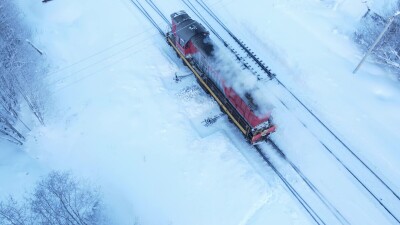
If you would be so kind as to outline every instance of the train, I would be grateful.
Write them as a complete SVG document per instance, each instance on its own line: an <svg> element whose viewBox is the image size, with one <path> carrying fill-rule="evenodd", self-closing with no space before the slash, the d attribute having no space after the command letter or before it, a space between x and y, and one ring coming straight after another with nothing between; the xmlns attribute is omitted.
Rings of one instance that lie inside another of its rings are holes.
<svg viewBox="0 0 400 225"><path fill-rule="evenodd" d="M221 62L227 62L220 59L224 56L219 55L219 47L211 40L209 31L200 23L190 17L186 12L182 10L171 14L171 30L166 33L167 43L173 48L184 63L193 73L201 87L214 98L219 105L222 111L226 113L228 117L239 129L250 144L254 145L267 140L271 133L276 132L276 127L272 122L272 111L260 112L260 106L253 96L251 92L247 92L234 87L229 79L241 71L227 69Z"/></svg>

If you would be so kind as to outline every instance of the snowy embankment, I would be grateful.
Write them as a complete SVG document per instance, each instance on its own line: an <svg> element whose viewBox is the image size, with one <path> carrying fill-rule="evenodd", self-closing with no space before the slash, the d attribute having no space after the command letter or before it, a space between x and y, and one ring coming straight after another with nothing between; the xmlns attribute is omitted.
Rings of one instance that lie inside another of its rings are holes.
<svg viewBox="0 0 400 225"><path fill-rule="evenodd" d="M301 4L290 1L278 3L258 7L260 12L245 8L238 13L239 8L231 4L227 6L231 14L235 14L235 18L230 16L231 24L242 24L242 26L230 26L242 31L243 38L265 51L257 51L264 57L270 59L268 64L281 80L312 108L315 113L324 121L354 150L373 167L379 168L380 174L392 182L395 187L400 188L398 164L400 156L396 150L398 146L400 118L396 116L400 110L399 106L400 92L398 88L398 83L392 81L388 75L371 63L367 63L355 76L352 72L359 61L362 53L358 51L351 41L351 29L355 24L355 18L343 13L326 8L322 4L305 1ZM268 25L264 26L258 15L261 11L268 14L262 21ZM258 37L258 44L253 40L254 36Z"/></svg>
<svg viewBox="0 0 400 225"><path fill-rule="evenodd" d="M176 85L173 80L175 72L181 73L185 70L172 51L128 1L53 1L45 4L20 0L20 4L37 35L34 41L53 61L54 67L49 78L54 110L46 126L35 130L23 149L27 154L4 156L4 172L8 174L2 181L2 194L20 194L23 188L27 190L39 175L53 169L71 170L76 174L101 185L110 216L117 224L131 224L137 221L141 224L285 224L307 224L309 219L266 167L253 168L239 151L251 150L246 144L232 145L232 139L241 140L241 136L225 118L210 128L205 128L201 122L208 117L221 113L218 108L197 86L192 77ZM34 174L31 178L25 179L26 174Z"/></svg>
<svg viewBox="0 0 400 225"><path fill-rule="evenodd" d="M357 50L351 39L357 17L361 15L365 9L363 4L348 5L346 0L332 8L315 1L287 1L251 2L247 3L256 7L241 7L240 2L209 2L231 29L251 47L271 68L282 82L286 84L323 121L385 182L396 192L399 193L399 160L398 145L400 121L397 115L400 111L398 83L392 80L388 73L368 62L357 75L351 73L363 54ZM304 113L296 102L287 101L292 110L289 114L279 106L275 114L275 121L281 129L272 137L284 148L285 152L322 191L351 223L373 224L394 223L394 219L387 212L331 155L320 142L328 146L355 173L364 181L377 196L382 198L384 203L397 217L399 209L398 201L379 181L369 184L375 178L334 138ZM271 84L267 84L274 93L285 94ZM296 125L300 121L308 128ZM286 99L291 96L287 95L277 95ZM266 15L262 19L259 15Z"/></svg>
<svg viewBox="0 0 400 225"><path fill-rule="evenodd" d="M187 72L170 48L145 19L127 0L115 1L54 1L44 4L19 0L21 6L37 35L34 41L53 62L54 66L48 80L54 104L54 110L47 126L34 131L24 149L28 154L3 151L1 172L4 177L0 192L19 194L30 187L39 175L53 169L68 169L101 185L110 214L117 224L131 224L138 220L140 224L306 224L312 221L270 170L260 161L235 128L222 116L214 126L204 127L202 120L221 114L217 105L199 89L193 78L186 78L178 84L173 81L175 73L183 74ZM396 85L385 76L383 71L371 64L366 64L357 76L350 74L361 55L349 39L351 30L355 23L352 7L346 8L346 1L331 8L315 1L295 1L242 2L236 1L207 1L236 34L245 40L285 83L363 159L398 192L400 186L398 169L399 155L395 150L400 128L398 101L400 94ZM392 220L384 211L322 147L320 140L333 149L341 149L329 134L319 128L290 101L293 112L283 108L277 100L273 100L276 105L275 120L280 130L273 137L289 156L342 213L349 222L356 224L389 224ZM186 8L180 0L166 2L155 1L166 14ZM293 177L292 182L302 188L301 182ZM352 158L345 154L346 163L352 163ZM309 200L310 196L304 187L304 196ZM306 130L299 121L311 126ZM276 88L273 82L266 87ZM363 10L357 9L356 16Z"/></svg>

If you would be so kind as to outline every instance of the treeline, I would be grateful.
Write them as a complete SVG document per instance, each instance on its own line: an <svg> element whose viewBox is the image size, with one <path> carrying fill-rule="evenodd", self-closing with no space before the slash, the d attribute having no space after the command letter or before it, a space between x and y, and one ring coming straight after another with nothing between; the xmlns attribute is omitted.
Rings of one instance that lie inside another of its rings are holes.
<svg viewBox="0 0 400 225"><path fill-rule="evenodd" d="M45 124L44 115L44 104L46 88L44 84L44 77L46 73L44 65L44 58L39 49L35 49L34 45L28 40L33 36L29 28L25 25L23 16L18 10L13 0L2 0L0 3L0 138L22 145L25 139L24 134L30 130L30 125L23 121L21 117L23 109L29 109L30 114L34 117L37 122L43 125ZM32 120L28 116L25 120Z"/></svg>
<svg viewBox="0 0 400 225"><path fill-rule="evenodd" d="M393 5L387 6L387 8L379 13L376 12L372 9L368 9L367 13L363 17L360 22L360 24L355 34L355 40L364 51L367 51L370 46L372 45L388 23L388 21L396 12L400 10L400 1L396 1ZM393 22L382 39L375 48L372 53L376 62L383 64L389 68L397 75L399 80L400 78L400 16L396 16Z"/></svg>

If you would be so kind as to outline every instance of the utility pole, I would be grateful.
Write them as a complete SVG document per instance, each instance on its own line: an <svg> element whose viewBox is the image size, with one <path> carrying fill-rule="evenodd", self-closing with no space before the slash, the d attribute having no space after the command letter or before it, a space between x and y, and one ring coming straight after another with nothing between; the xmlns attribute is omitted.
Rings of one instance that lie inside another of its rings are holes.
<svg viewBox="0 0 400 225"><path fill-rule="evenodd" d="M33 44L30 40L26 39L26 42L32 47L41 55L45 54L42 52L44 51L42 51Z"/></svg>
<svg viewBox="0 0 400 225"><path fill-rule="evenodd" d="M359 69L364 62L368 55L373 51L376 46L380 41L387 31L393 22L396 17L400 15L400 11L398 11L391 17L390 17L385 27L376 40L368 50L367 52L362 59L355 69L354 68L353 74L355 74Z"/></svg>

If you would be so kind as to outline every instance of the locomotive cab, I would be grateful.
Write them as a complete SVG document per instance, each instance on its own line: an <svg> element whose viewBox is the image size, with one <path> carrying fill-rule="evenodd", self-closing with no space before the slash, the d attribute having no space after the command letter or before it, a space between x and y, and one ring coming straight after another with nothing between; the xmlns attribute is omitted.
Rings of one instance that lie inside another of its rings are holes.
<svg viewBox="0 0 400 225"><path fill-rule="evenodd" d="M192 19L190 17L184 10L171 14L172 26L172 32L174 43L178 48L183 55L188 59L196 50L191 41L192 38L198 35L209 35L209 32L205 29L203 25Z"/></svg>

